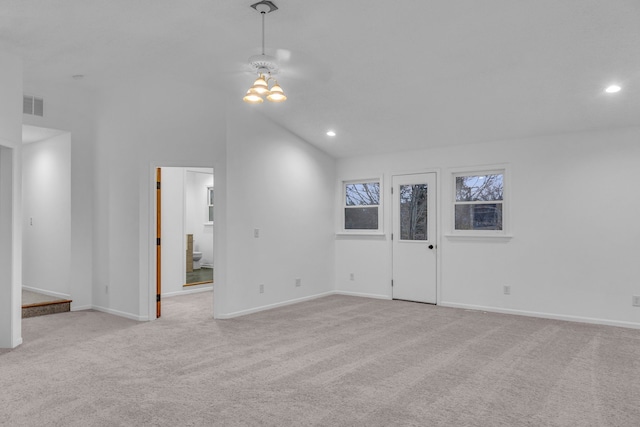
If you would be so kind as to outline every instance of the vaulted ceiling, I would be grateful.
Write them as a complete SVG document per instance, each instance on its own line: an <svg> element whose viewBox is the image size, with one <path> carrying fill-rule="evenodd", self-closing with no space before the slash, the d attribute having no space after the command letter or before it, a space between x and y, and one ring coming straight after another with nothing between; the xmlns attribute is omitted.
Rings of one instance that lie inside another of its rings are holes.
<svg viewBox="0 0 640 427"><path fill-rule="evenodd" d="M284 104L243 105L241 98L254 79L247 71L246 59L261 50L261 16L249 6L255 1L227 0L113 0L96 2L80 0L3 0L0 6L0 43L19 52L24 62L25 82L70 83L73 75L85 75L78 84L103 88L118 80L160 74L218 90L228 103L238 103L244 108L258 108L276 122L336 157L458 144L466 144L539 135L640 125L640 3L636 0L400 0L396 1L358 0L273 0L280 9L266 16L266 52L288 58L277 77L289 98ZM613 81L623 87L615 96L602 91ZM332 138L324 134L330 128L338 134Z"/></svg>

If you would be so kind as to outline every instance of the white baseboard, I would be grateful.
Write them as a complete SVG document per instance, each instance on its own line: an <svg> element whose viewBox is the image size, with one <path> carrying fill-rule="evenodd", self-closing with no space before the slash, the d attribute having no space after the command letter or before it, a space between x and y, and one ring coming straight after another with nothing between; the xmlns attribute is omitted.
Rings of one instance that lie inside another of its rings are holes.
<svg viewBox="0 0 640 427"><path fill-rule="evenodd" d="M93 309L93 306L89 305L79 306L74 306L72 302L70 311L77 311L88 310Z"/></svg>
<svg viewBox="0 0 640 427"><path fill-rule="evenodd" d="M203 287L193 286L193 288L180 291L170 292L161 294L161 298L168 298L176 296L191 294L212 291L214 286L210 285Z"/></svg>
<svg viewBox="0 0 640 427"><path fill-rule="evenodd" d="M392 298L390 296L386 295L374 294L362 293L346 291L333 291L333 294L339 295L343 295L361 297L379 299L387 300L391 300Z"/></svg>
<svg viewBox="0 0 640 427"><path fill-rule="evenodd" d="M112 309L98 306L92 306L91 308L98 311L118 316L127 318L132 320L141 321L147 321L149 320L148 316L141 316Z"/></svg>
<svg viewBox="0 0 640 427"><path fill-rule="evenodd" d="M361 297L390 300L390 296L375 294L370 294L342 291L330 291L310 296L267 305L245 310L224 314L220 314L215 317L218 319L228 319L242 316L276 308L307 301L332 295L343 295Z"/></svg>
<svg viewBox="0 0 640 427"><path fill-rule="evenodd" d="M71 299L69 294L65 294L57 292L47 290L33 287L24 285L21 288L28 291L35 292L54 297L61 299Z"/></svg>
<svg viewBox="0 0 640 427"><path fill-rule="evenodd" d="M438 302L439 306L445 307L465 309L483 311L496 313L516 315L574 322L603 325L629 328L640 329L640 323L595 318L539 312L511 309L492 307L474 305L448 302Z"/></svg>
<svg viewBox="0 0 640 427"><path fill-rule="evenodd" d="M497 313L523 316L601 325L640 329L640 323L587 317L521 310L441 301L437 305L444 307L483 311ZM333 295L341 295L388 300L392 298L386 295L361 293L345 291L330 291L305 297L293 299L239 311L216 315L216 319L229 319L281 307ZM83 306L73 307L72 311L92 309L138 321L149 321L148 316L140 316L104 307L87 305ZM213 285L203 288L199 288L162 294L163 299L175 296L212 291ZM25 290L30 290L61 298L68 299L68 296L46 292L35 288L23 286Z"/></svg>
<svg viewBox="0 0 640 427"><path fill-rule="evenodd" d="M315 299L320 298L331 295L335 293L334 291L331 291L306 297L294 299L272 304L262 306L230 313L223 314L219 314L214 317L217 319L229 319L263 311L294 304Z"/></svg>

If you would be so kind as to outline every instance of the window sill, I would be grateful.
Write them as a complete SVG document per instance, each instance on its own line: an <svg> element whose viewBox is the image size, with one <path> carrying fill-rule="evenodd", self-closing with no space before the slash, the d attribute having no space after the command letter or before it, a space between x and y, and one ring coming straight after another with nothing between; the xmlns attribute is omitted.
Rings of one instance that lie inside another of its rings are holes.
<svg viewBox="0 0 640 427"><path fill-rule="evenodd" d="M360 232L337 232L335 233L336 237L362 237L379 238L384 237L387 235L383 232L370 232L366 233Z"/></svg>
<svg viewBox="0 0 640 427"><path fill-rule="evenodd" d="M513 234L445 234L444 236L448 239L452 240L465 241L478 241L482 240L489 241L508 241L513 238Z"/></svg>
<svg viewBox="0 0 640 427"><path fill-rule="evenodd" d="M212 222L206 222L205 221L204 226L212 226L215 224Z"/></svg>

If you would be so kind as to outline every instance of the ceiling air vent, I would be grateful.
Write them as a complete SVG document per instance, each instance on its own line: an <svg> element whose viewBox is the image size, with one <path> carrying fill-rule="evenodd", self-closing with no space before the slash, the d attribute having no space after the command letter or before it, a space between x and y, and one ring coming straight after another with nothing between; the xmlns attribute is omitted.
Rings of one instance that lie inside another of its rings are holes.
<svg viewBox="0 0 640 427"><path fill-rule="evenodd" d="M44 105L43 98L40 98L28 95L23 95L23 113L25 114L34 115L38 116L43 117Z"/></svg>

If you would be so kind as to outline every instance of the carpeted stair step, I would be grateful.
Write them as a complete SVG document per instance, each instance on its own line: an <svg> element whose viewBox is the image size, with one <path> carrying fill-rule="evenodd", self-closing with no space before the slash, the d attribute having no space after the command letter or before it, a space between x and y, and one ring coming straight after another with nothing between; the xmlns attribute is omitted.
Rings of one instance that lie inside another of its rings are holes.
<svg viewBox="0 0 640 427"><path fill-rule="evenodd" d="M70 311L71 300L58 300L54 301L22 305L22 318L27 318L51 314L61 313Z"/></svg>

